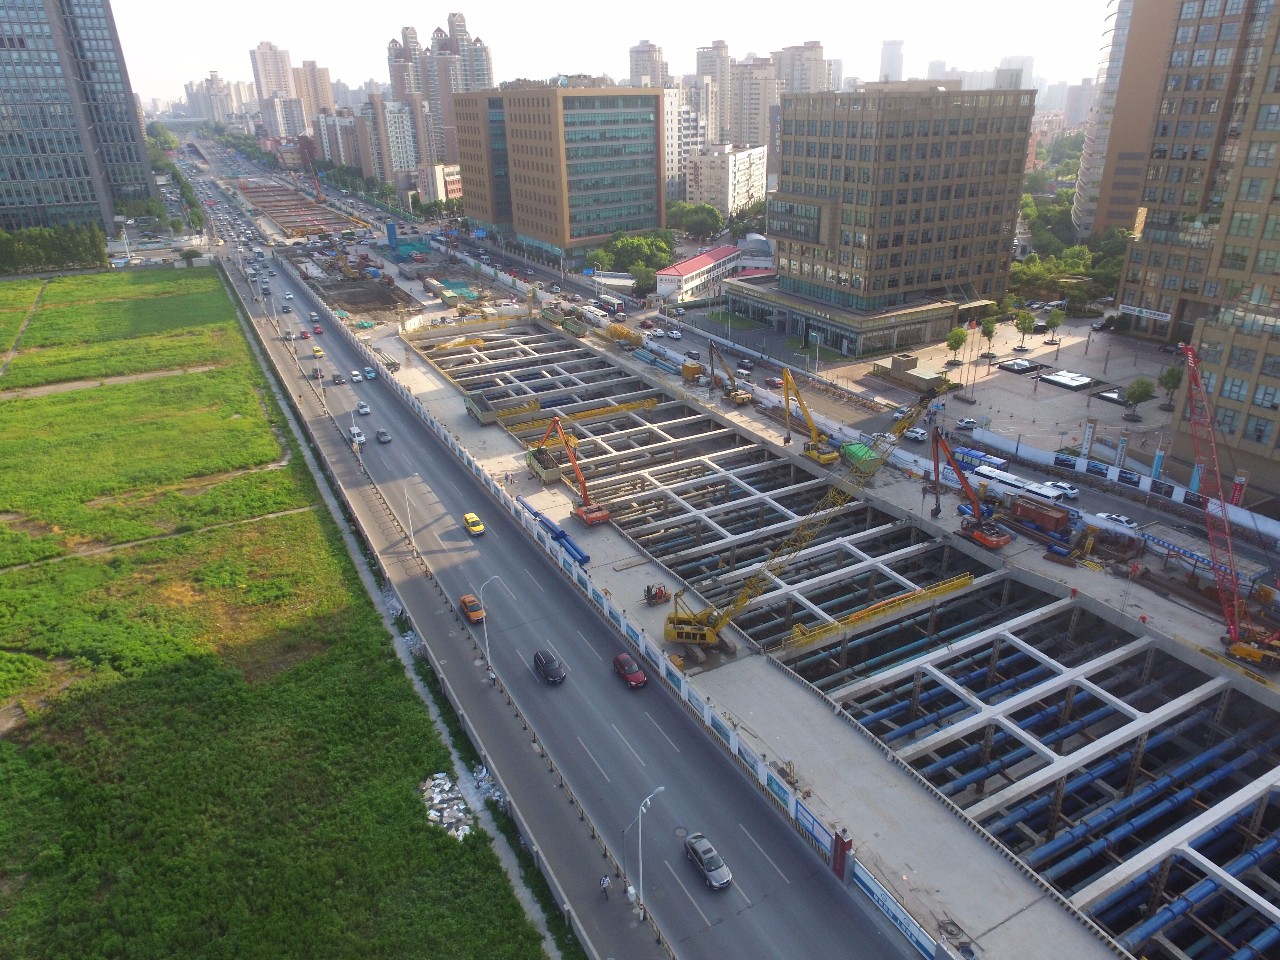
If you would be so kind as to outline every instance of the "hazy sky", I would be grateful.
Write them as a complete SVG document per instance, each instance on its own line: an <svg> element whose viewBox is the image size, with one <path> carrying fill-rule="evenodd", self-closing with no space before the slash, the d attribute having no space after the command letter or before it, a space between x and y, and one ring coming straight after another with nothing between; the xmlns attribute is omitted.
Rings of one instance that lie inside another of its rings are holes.
<svg viewBox="0 0 1280 960"><path fill-rule="evenodd" d="M371 78L387 82L386 45L405 26L415 26L424 45L451 10L464 13L471 36L483 39L493 53L496 80L542 78L561 73L607 74L618 80L629 74L629 47L647 39L661 47L674 75L693 72L696 48L723 39L736 59L814 40L822 42L826 58L842 59L844 75L870 80L877 74L882 40L903 39L905 75L925 77L928 61L943 60L957 69L984 70L997 66L1002 56L1031 55L1036 76L1076 83L1095 74L1115 0L1078 0L1050 6L1025 0L908 0L882 4L842 0L801 3L790 18L779 17L779 3L749 0L732 3L536 3L525 0L492 0L472 6L384 0L366 6L347 0L303 0L299 2L224 0L185 6L146 0L114 0L113 7L134 91L144 98L177 99L186 83L216 70L224 79L252 81L248 51L265 39L290 52L294 66L308 59L330 69L331 78L356 86Z"/></svg>

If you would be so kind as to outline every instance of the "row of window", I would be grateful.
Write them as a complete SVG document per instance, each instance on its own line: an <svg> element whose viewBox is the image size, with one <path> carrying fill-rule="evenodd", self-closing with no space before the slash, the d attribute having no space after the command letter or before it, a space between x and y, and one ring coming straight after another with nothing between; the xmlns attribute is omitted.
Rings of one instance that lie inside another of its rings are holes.
<svg viewBox="0 0 1280 960"><path fill-rule="evenodd" d="M1236 16L1244 12L1245 0L1185 0L1181 5L1179 20L1196 19L1200 17L1209 18L1221 16ZM1270 7L1270 0L1264 0L1263 6Z"/></svg>
<svg viewBox="0 0 1280 960"><path fill-rule="evenodd" d="M1008 161L987 161L983 163L937 164L880 168L851 166L782 159L779 167L781 175L803 177L813 180L875 185L900 184L960 180L972 177L983 178L986 182L981 185L984 194L989 196L996 192L1003 193L1005 184L993 183L994 177L1009 176L1010 166ZM970 191L980 189L978 184L969 184ZM956 189L964 190L963 184ZM1016 187L1016 182L1008 185Z"/></svg>
<svg viewBox="0 0 1280 960"><path fill-rule="evenodd" d="M896 145L870 143L846 147L837 141L819 140L781 140L780 155L815 159L856 160L863 163L886 163L949 159L960 157L998 155L1022 157L1025 153L1025 139L1004 138L1006 139L973 140L921 143L899 149Z"/></svg>
<svg viewBox="0 0 1280 960"><path fill-rule="evenodd" d="M1026 116L958 117L909 120L858 121L829 118L796 118L784 116L781 122L783 136L803 136L842 139L903 139L969 135L1008 132L1025 132L1030 128Z"/></svg>

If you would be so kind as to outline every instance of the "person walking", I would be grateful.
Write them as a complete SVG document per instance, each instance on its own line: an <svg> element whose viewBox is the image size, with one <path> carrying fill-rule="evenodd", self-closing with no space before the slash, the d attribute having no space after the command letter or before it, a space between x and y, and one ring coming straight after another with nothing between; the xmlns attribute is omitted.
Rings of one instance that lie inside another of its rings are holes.
<svg viewBox="0 0 1280 960"><path fill-rule="evenodd" d="M600 887L604 897L607 901L609 898L609 891L611 887L611 878L607 875L603 875L600 881Z"/></svg>

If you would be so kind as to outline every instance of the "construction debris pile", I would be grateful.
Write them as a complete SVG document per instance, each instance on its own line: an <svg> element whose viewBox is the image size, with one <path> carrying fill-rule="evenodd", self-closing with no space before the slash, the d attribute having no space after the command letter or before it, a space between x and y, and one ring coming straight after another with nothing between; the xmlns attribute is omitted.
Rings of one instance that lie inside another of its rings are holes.
<svg viewBox="0 0 1280 960"><path fill-rule="evenodd" d="M478 794L484 799L491 799L501 806L506 802L504 796L490 773L484 765L476 765L472 772Z"/></svg>
<svg viewBox="0 0 1280 960"><path fill-rule="evenodd" d="M443 827L446 832L461 840L471 832L474 827L474 818L463 799L457 786L446 772L438 772L420 785L420 792L428 809L427 818L434 824Z"/></svg>

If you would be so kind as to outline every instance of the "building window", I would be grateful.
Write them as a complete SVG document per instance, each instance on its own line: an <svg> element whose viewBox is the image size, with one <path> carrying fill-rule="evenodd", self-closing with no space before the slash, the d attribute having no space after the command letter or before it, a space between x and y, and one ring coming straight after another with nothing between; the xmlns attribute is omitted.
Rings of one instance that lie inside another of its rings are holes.
<svg viewBox="0 0 1280 960"><path fill-rule="evenodd" d="M1233 369L1248 371L1252 371L1257 359L1257 350L1238 346L1232 348L1229 357L1228 366Z"/></svg>
<svg viewBox="0 0 1280 960"><path fill-rule="evenodd" d="M1259 216L1251 213L1234 213L1231 219L1228 230L1229 235L1239 237L1252 238L1256 234Z"/></svg>
<svg viewBox="0 0 1280 960"><path fill-rule="evenodd" d="M1220 263L1221 269L1238 270L1243 270L1247 268L1249 250L1247 246L1228 244L1224 244Z"/></svg>
<svg viewBox="0 0 1280 960"><path fill-rule="evenodd" d="M1228 409L1219 409L1216 414L1215 421L1216 428L1222 433L1230 436L1235 434L1237 421L1239 415L1237 411Z"/></svg>
<svg viewBox="0 0 1280 960"><path fill-rule="evenodd" d="M1220 395L1223 399L1241 401L1248 395L1248 382L1246 378L1224 377Z"/></svg>
<svg viewBox="0 0 1280 960"><path fill-rule="evenodd" d="M1252 167L1270 167L1274 165L1277 153L1277 143L1250 142L1246 157L1246 165Z"/></svg>
<svg viewBox="0 0 1280 960"><path fill-rule="evenodd" d="M1270 386L1259 384L1255 390L1253 400L1255 406L1273 410L1280 409L1280 387Z"/></svg>

